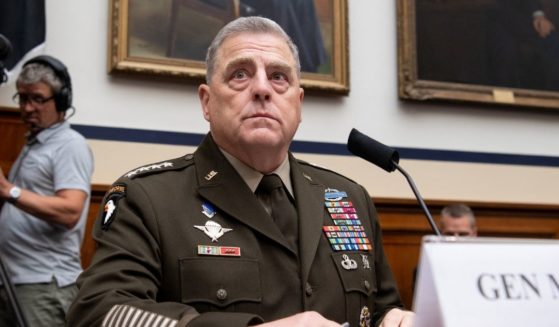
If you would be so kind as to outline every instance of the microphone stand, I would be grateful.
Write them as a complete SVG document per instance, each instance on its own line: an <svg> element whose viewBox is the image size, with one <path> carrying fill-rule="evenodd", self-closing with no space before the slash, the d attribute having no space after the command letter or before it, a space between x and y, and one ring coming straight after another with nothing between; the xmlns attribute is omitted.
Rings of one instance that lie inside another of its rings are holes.
<svg viewBox="0 0 559 327"><path fill-rule="evenodd" d="M432 229L436 234L438 236L442 236L432 217L423 199L415 185L415 184L411 177L402 167L398 165L399 164L392 159L392 163L396 169L402 173L406 178L416 197L424 213L425 214Z"/></svg>
<svg viewBox="0 0 559 327"><path fill-rule="evenodd" d="M17 323L20 327L27 327L28 325L20 305L17 299L13 285L8 277L9 276L6 268L0 255L0 277L1 279L7 294L8 300L14 312Z"/></svg>

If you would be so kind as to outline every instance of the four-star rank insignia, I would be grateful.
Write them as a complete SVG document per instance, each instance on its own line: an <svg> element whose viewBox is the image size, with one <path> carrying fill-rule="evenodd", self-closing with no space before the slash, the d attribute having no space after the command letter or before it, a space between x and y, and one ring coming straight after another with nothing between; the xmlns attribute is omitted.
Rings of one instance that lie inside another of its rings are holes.
<svg viewBox="0 0 559 327"><path fill-rule="evenodd" d="M173 163L171 162L161 162L163 163L153 164L146 166L140 167L125 174L126 177L131 178L132 178L141 173L153 171L160 170L164 168L168 168L173 167Z"/></svg>

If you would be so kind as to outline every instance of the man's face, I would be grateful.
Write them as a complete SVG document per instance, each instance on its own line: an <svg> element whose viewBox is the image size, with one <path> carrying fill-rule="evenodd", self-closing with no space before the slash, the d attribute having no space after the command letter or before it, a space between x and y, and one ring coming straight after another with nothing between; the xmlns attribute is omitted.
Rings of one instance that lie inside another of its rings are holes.
<svg viewBox="0 0 559 327"><path fill-rule="evenodd" d="M57 112L55 102L52 98L52 91L49 85L42 82L32 84L18 84L17 89L20 99L20 106L21 116L23 121L31 132L35 132L41 129L47 128L61 120L61 113Z"/></svg>
<svg viewBox="0 0 559 327"><path fill-rule="evenodd" d="M226 39L217 53L214 74L209 85L200 85L199 96L203 109L204 118L210 123L210 129L217 144L230 153L234 155L247 149L267 151L271 149L286 152L301 120L301 104L303 97L303 91L299 84L295 60L286 42L276 35L244 33Z"/></svg>
<svg viewBox="0 0 559 327"><path fill-rule="evenodd" d="M444 235L450 236L473 237L477 236L477 232L476 228L471 226L471 222L468 216L464 216L457 218L443 216L442 220L441 233Z"/></svg>

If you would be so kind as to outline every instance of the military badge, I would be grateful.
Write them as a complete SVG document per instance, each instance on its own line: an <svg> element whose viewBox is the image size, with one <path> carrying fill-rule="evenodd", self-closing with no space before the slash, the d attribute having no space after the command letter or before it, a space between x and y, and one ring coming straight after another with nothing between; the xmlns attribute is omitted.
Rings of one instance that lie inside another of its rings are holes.
<svg viewBox="0 0 559 327"><path fill-rule="evenodd" d="M361 254L362 259L363 269L371 269L371 267L369 261L369 255L367 254Z"/></svg>
<svg viewBox="0 0 559 327"><path fill-rule="evenodd" d="M146 166L140 167L125 174L126 177L131 178L131 179L140 174L143 173L160 170L165 168L169 168L173 167L173 163L171 162L161 162L163 163L154 164Z"/></svg>
<svg viewBox="0 0 559 327"><path fill-rule="evenodd" d="M371 326L370 321L371 323L371 317L370 312L367 306L364 306L361 310L359 323L359 327L369 327Z"/></svg>
<svg viewBox="0 0 559 327"><path fill-rule="evenodd" d="M341 192L335 189L333 189L327 188L325 191L325 200L328 201L339 201L347 197L347 196L346 192Z"/></svg>
<svg viewBox="0 0 559 327"><path fill-rule="evenodd" d="M208 220L205 224L204 226L196 225L194 225L194 227L205 233L208 237L210 237L212 242L218 242L218 239L224 235L224 234L233 230L233 229L228 228L224 228L218 223L217 222Z"/></svg>
<svg viewBox="0 0 559 327"><path fill-rule="evenodd" d="M240 247L222 246L199 245L198 246L198 254L200 255L217 256L231 256L240 257L241 255L241 251Z"/></svg>
<svg viewBox="0 0 559 327"><path fill-rule="evenodd" d="M357 262L354 260L349 258L349 256L345 254L344 253L342 257L343 259L341 262L342 267L346 270L353 270L357 269Z"/></svg>
<svg viewBox="0 0 559 327"><path fill-rule="evenodd" d="M216 211L214 207L211 203L207 202L204 202L202 205L202 213L210 219L214 217L216 213Z"/></svg>
<svg viewBox="0 0 559 327"><path fill-rule="evenodd" d="M103 209L103 213L101 221L101 228L106 231L109 227L110 224L114 221L119 200L125 196L126 185L122 184L116 184L107 192L107 196L105 198Z"/></svg>
<svg viewBox="0 0 559 327"><path fill-rule="evenodd" d="M209 181L219 173L213 170L209 172L204 178L208 181Z"/></svg>

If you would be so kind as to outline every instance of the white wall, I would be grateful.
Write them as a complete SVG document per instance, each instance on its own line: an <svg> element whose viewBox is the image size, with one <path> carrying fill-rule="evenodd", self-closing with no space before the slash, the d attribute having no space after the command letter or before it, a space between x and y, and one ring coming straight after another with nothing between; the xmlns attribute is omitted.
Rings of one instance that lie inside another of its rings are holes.
<svg viewBox="0 0 559 327"><path fill-rule="evenodd" d="M396 1L349 1L349 10L351 91L348 97L329 97L307 96L304 103L303 122L296 136L297 140L345 143L351 127L355 127L386 144L402 147L534 155L559 156L559 112L544 112L532 110L507 110L469 105L422 104L402 102L397 97ZM70 121L76 124L198 133L205 133L208 128L200 113L196 87L192 85L127 77L109 76L106 72L107 56L108 0L47 0L47 53L58 57L67 64L73 79L76 114ZM446 199L559 204L559 168L517 167L506 165L492 165L404 160L403 163L415 177L427 198ZM150 150L154 145L137 144L90 140L96 155L96 171L94 182L109 183L127 169L139 164L177 155L189 149L178 147L161 147L159 152ZM379 173L376 168L367 166L360 169L345 169L345 173L364 183L373 195L404 198L412 196L399 177ZM349 166L334 156L315 156L311 158L327 166L334 165L336 169ZM13 106L10 99L15 91L12 84L0 88L0 105ZM122 151L109 151L109 142L119 146ZM441 174L450 179L448 185L439 183ZM136 156L118 156L127 150L135 152ZM352 165L358 160L342 157L342 161ZM523 188L519 181L530 181L528 191ZM402 188L391 189L390 183L402 183ZM496 172L501 172L504 176L496 178Z"/></svg>

